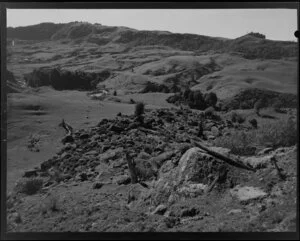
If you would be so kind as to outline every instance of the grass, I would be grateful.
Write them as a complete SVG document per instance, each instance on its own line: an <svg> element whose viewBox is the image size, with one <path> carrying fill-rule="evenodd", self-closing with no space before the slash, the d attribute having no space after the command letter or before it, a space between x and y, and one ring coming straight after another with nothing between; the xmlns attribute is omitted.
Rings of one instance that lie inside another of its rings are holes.
<svg viewBox="0 0 300 241"><path fill-rule="evenodd" d="M287 120L278 120L274 122L270 122L262 124L259 128L247 131L241 130L233 130L229 136L224 136L216 138L214 142L215 145L218 146L231 149L231 153L238 155L251 155L255 154L257 148L271 147L275 148L282 147L286 147L294 145L297 143L297 130L295 121L290 118Z"/></svg>

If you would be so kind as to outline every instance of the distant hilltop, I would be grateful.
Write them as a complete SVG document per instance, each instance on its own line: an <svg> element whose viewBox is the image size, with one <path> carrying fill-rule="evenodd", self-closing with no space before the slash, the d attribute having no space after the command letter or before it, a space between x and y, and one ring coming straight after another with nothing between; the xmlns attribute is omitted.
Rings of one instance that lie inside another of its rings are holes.
<svg viewBox="0 0 300 241"><path fill-rule="evenodd" d="M267 59L274 59L284 57L293 57L297 56L298 50L296 42L286 41L280 41L268 40L264 34L252 32L235 39L230 39L192 34L185 34L173 33L166 31L141 31L126 27L106 26L99 24L91 24L87 22L71 22L58 24L52 23L43 23L29 26L12 28L12 27L7 28L7 34L8 40L15 39L23 40L46 41L65 41L78 44L84 44L85 42L94 43L100 46L107 45L122 45L128 47L159 45L169 47L174 49L199 52L213 51L224 52L240 52L245 58L252 59L258 58Z"/></svg>

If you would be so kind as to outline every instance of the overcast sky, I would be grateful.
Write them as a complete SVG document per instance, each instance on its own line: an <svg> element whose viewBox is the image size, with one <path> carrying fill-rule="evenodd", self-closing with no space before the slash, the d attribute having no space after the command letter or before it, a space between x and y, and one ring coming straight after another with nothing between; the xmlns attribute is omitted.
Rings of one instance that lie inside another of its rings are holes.
<svg viewBox="0 0 300 241"><path fill-rule="evenodd" d="M75 21L86 21L92 23L98 23L110 26L125 26L141 30L164 30L177 33L191 33L219 37L236 38L252 31L262 33L266 35L268 39L281 40L296 40L294 33L297 29L297 9L187 9L183 10L177 9L172 10L149 9L104 9L100 10L96 9L72 9L68 10L64 9L7 9L7 26L11 27L32 25L44 22L65 23Z"/></svg>

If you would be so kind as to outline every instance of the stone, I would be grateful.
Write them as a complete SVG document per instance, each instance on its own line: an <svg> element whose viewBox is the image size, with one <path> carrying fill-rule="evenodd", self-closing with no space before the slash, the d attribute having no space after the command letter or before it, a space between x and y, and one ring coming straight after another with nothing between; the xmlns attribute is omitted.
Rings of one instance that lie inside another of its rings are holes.
<svg viewBox="0 0 300 241"><path fill-rule="evenodd" d="M152 215L164 215L164 214L167 210L167 206L166 206L162 204L156 207L156 208L152 213Z"/></svg>
<svg viewBox="0 0 300 241"><path fill-rule="evenodd" d="M32 170L28 171L25 171L24 175L22 176L28 178L32 177L36 177L37 175L37 170Z"/></svg>
<svg viewBox="0 0 300 241"><path fill-rule="evenodd" d="M185 196L194 197L204 194L205 191L208 186L204 184L200 183L198 184L189 184L182 187L177 190L178 194Z"/></svg>
<svg viewBox="0 0 300 241"><path fill-rule="evenodd" d="M118 133L121 133L124 129L124 128L118 125L112 124L109 128L108 130L111 131Z"/></svg>
<svg viewBox="0 0 300 241"><path fill-rule="evenodd" d="M230 215L242 213L242 210L240 209L233 209L231 210L226 214Z"/></svg>
<svg viewBox="0 0 300 241"><path fill-rule="evenodd" d="M187 208L181 211L180 217L193 217L197 215L198 213L199 215L199 210L194 207L190 207L192 208Z"/></svg>
<svg viewBox="0 0 300 241"><path fill-rule="evenodd" d="M72 135L68 135L66 136L62 139L62 143L65 144L66 143L70 143L74 142L74 139Z"/></svg>
<svg viewBox="0 0 300 241"><path fill-rule="evenodd" d="M258 155L262 155L270 153L273 149L272 147L267 147L269 148L265 148L259 152L258 151Z"/></svg>
<svg viewBox="0 0 300 241"><path fill-rule="evenodd" d="M97 182L93 184L92 188L94 189L98 189L103 188L101 187L105 184L98 182Z"/></svg>
<svg viewBox="0 0 300 241"><path fill-rule="evenodd" d="M204 130L211 130L211 129L215 124L213 122L209 122L205 124Z"/></svg>
<svg viewBox="0 0 300 241"><path fill-rule="evenodd" d="M62 159L66 159L72 157L70 156L72 155L67 152L63 152L60 157Z"/></svg>
<svg viewBox="0 0 300 241"><path fill-rule="evenodd" d="M230 190L230 194L241 202L246 204L247 203L253 200L259 199L263 198L267 196L267 193L266 193L260 189L255 187L247 186L242 187L238 185L234 188Z"/></svg>
<svg viewBox="0 0 300 241"><path fill-rule="evenodd" d="M114 181L116 184L121 185L126 185L131 183L131 178L127 175L121 175L123 176L118 176Z"/></svg>
<svg viewBox="0 0 300 241"><path fill-rule="evenodd" d="M215 126L214 125L211 129L211 131L213 135L213 136L217 137L221 134L220 133L219 129Z"/></svg>
<svg viewBox="0 0 300 241"><path fill-rule="evenodd" d="M165 152L157 156L150 159L150 162L156 163L159 167L163 165L162 164L171 158L175 153L174 151L169 151Z"/></svg>
<svg viewBox="0 0 300 241"><path fill-rule="evenodd" d="M208 174L216 174L221 163L214 158L210 155L206 153L201 149L197 147L193 147L185 152L185 153L180 159L178 164L177 173L177 184L196 183L200 183L207 184L208 180Z"/></svg>
<svg viewBox="0 0 300 241"><path fill-rule="evenodd" d="M98 151L92 150L93 151L86 152L85 155L94 155L94 156L98 154Z"/></svg>
<svg viewBox="0 0 300 241"><path fill-rule="evenodd" d="M251 166L252 168L257 169L262 169L267 167L269 163L270 165L271 163L271 158L274 156L272 155L266 155L268 156L258 157L249 157L244 159L243 162Z"/></svg>
<svg viewBox="0 0 300 241"><path fill-rule="evenodd" d="M209 140L214 140L215 138L215 136L213 135L208 135L207 138Z"/></svg>
<svg viewBox="0 0 300 241"><path fill-rule="evenodd" d="M85 133L81 134L79 138L81 139L85 139L89 138L89 134L88 133Z"/></svg>
<svg viewBox="0 0 300 241"><path fill-rule="evenodd" d="M114 160L118 158L123 151L123 149L124 148L120 147L115 149L110 149L103 153L98 155L97 158L100 159L101 162L108 162L110 160Z"/></svg>
<svg viewBox="0 0 300 241"><path fill-rule="evenodd" d="M211 148L209 149L213 151L221 154L228 157L230 155L231 151L230 149L221 147L217 147L211 146L213 147L209 147Z"/></svg>
<svg viewBox="0 0 300 241"><path fill-rule="evenodd" d="M13 222L17 223L21 223L22 222L21 215L18 213L16 212L12 214L11 217L13 221Z"/></svg>

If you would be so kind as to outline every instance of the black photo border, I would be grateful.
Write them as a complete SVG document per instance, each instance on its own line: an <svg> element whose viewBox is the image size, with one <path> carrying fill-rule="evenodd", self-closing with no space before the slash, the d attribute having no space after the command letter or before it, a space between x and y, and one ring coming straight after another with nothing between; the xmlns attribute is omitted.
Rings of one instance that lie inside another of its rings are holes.
<svg viewBox="0 0 300 241"><path fill-rule="evenodd" d="M170 2L166 1L162 2L112 1L98 2L68 1L60 2L55 1L49 2L36 1L34 2L18 1L0 2L1 50L0 49L1 59L1 240L51 240L55 239L68 240L73 240L86 239L93 240L118 239L122 240L139 239L149 240L154 239L163 239L170 240L174 239L187 240L207 239L212 240L236 240L240 239L245 240L259 239L270 240L299 240L299 200L297 199L297 232L261 233L258 232L254 233L198 233L192 232L180 233L118 233L96 233L90 232L82 233L62 232L58 233L54 232L49 233L43 232L27 233L6 233L6 208L7 156L7 144L6 140L7 136L6 110L7 106L6 85L6 8L19 9L81 9L170 9L264 9L297 9L298 17L298 29L299 27L299 0L287 1L289 2L279 1L250 1L244 2L238 1L222 2L224 1L196 2L191 1L187 2ZM299 82L298 82L297 91L298 103L297 120L299 124ZM299 198L299 175L297 175L297 195ZM297 174L299 174L299 164L297 161ZM299 81L299 61L298 63L298 81ZM299 162L299 151L296 158ZM299 39L298 41L298 49L299 47ZM298 136L298 144L299 142L299 134Z"/></svg>

